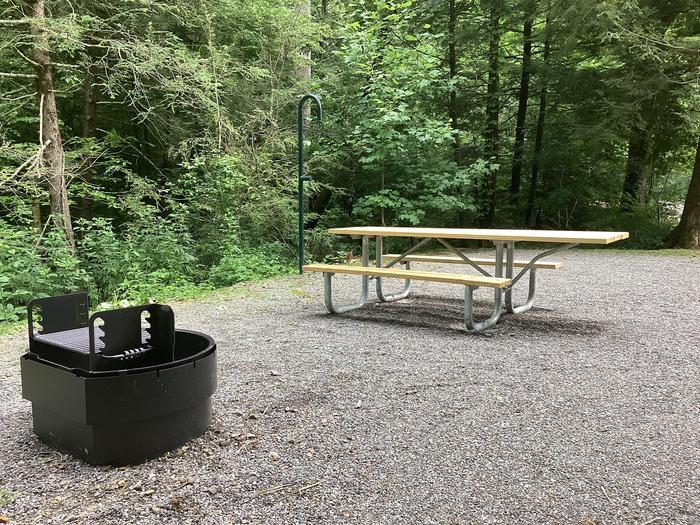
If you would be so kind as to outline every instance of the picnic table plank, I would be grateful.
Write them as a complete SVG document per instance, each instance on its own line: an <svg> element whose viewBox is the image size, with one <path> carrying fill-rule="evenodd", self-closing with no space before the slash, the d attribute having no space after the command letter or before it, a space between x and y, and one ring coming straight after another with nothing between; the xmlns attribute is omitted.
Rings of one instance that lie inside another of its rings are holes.
<svg viewBox="0 0 700 525"><path fill-rule="evenodd" d="M480 275L458 274L438 272L433 272L379 268L367 266L354 266L334 264L310 264L302 266L305 271L329 273L337 273L405 279L430 281L451 284L459 284L469 286L482 286L494 288L505 288L511 284L511 279L507 278L486 277Z"/></svg>
<svg viewBox="0 0 700 525"><path fill-rule="evenodd" d="M402 258L402 261L409 262L428 263L465 264L464 258L454 256L448 256L437 254L425 254L423 255L409 255ZM542 261L533 263L533 267L539 269L558 269L564 266L564 263L560 261ZM495 266L496 260L494 259L475 257L465 254L473 263L486 266ZM531 261L519 260L514 260L512 265L516 268L522 268L528 265ZM384 254L382 259L388 261L400 257L400 254Z"/></svg>
<svg viewBox="0 0 700 525"><path fill-rule="evenodd" d="M345 235L427 238L491 240L496 241L515 241L557 243L598 244L608 244L628 238L629 232L579 231L532 230L500 229L456 228L395 227L368 226L333 228L327 231L332 234Z"/></svg>

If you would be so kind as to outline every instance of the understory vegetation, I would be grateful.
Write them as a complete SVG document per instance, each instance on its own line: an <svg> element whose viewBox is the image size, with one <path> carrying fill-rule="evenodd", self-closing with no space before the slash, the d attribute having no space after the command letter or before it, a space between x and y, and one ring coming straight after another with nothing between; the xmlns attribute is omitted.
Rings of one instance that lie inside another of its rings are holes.
<svg viewBox="0 0 700 525"><path fill-rule="evenodd" d="M20 319L30 298L85 289L94 303L185 298L239 282L293 272L297 253L296 102L305 91L318 94L324 105L323 123L310 111L306 133L307 173L313 176L306 205L307 251L312 259L345 258L353 243L326 235L327 227L360 224L608 230L630 230L629 248L657 249L665 245L695 248L700 241L700 9L695 1L627 0L167 0L0 0L0 323Z"/></svg>

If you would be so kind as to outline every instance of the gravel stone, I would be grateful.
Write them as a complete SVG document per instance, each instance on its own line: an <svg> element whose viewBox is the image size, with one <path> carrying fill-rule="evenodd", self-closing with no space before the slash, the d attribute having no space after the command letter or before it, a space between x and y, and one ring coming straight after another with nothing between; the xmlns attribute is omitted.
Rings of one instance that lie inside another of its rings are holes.
<svg viewBox="0 0 700 525"><path fill-rule="evenodd" d="M479 335L462 330L462 290L456 286L417 282L412 297L396 304L373 303L364 309L340 316L325 313L320 274L243 284L197 302L173 304L178 327L203 331L214 337L219 347L219 387L214 399L214 420L208 433L175 451L141 465L124 468L94 467L42 445L31 431L31 404L21 399L19 359L26 346L25 333L0 338L0 513L13 524L112 523L166 524L311 523L438 524L700 524L700 258L581 251L565 254L566 268L540 272L537 308L519 316L504 315L497 327ZM359 292L357 278L337 276L337 300L353 302ZM488 314L490 290L477 290L477 313Z"/></svg>

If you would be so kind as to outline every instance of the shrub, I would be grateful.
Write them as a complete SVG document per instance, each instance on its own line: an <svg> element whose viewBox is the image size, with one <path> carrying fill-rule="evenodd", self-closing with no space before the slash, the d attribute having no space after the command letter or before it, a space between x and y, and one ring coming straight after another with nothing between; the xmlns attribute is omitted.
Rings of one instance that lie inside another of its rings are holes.
<svg viewBox="0 0 700 525"><path fill-rule="evenodd" d="M89 277L85 271L80 268L78 259L67 246L63 234L57 230L49 230L41 237L30 226L12 226L0 219L0 321L14 321L22 318L25 313L25 306L32 298L43 295L56 295L84 288L89 284Z"/></svg>
<svg viewBox="0 0 700 525"><path fill-rule="evenodd" d="M246 249L236 246L230 246L222 258L209 272L209 282L216 287L230 286L239 282L245 281L256 280L283 274L290 273L292 269L290 265L282 262L278 254L261 251Z"/></svg>
<svg viewBox="0 0 700 525"><path fill-rule="evenodd" d="M600 209L595 209L594 218L582 224L582 229L599 230L626 231L630 232L630 238L620 243L616 243L613 247L620 248L643 249L658 249L663 248L663 240L674 227L677 220L658 211L655 205L638 205L628 210L624 210L620 208Z"/></svg>

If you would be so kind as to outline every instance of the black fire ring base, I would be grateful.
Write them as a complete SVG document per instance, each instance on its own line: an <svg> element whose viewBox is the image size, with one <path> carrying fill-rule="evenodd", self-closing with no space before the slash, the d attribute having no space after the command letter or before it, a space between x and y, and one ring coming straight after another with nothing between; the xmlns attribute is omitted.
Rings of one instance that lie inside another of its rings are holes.
<svg viewBox="0 0 700 525"><path fill-rule="evenodd" d="M23 356L21 361L23 397L32 402L34 433L49 446L65 451L94 465L108 464L116 466L140 463L176 448L205 432L211 421L211 397L216 387L216 346L210 337L196 332L175 330L175 360L168 363L127 370L81 374L77 370L60 366L40 358L31 352Z"/></svg>

